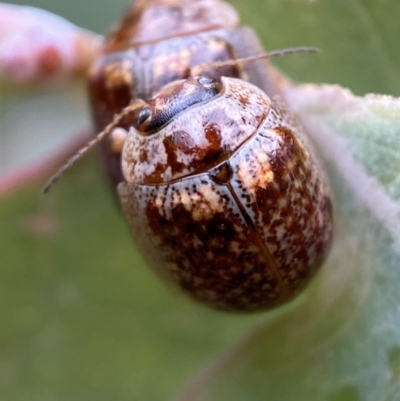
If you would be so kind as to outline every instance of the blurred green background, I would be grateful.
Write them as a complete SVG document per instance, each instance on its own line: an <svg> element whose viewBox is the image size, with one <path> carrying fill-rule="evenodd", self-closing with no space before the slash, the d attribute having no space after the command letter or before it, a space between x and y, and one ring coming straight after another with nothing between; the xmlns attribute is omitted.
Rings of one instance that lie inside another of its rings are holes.
<svg viewBox="0 0 400 401"><path fill-rule="evenodd" d="M38 196L41 182L0 198L0 401L133 400L159 401L170 399L183 383L214 355L239 339L259 322L272 318L285 310L250 316L225 315L205 309L169 292L142 263L135 250L126 228L108 192L95 156L91 155L70 172L45 199ZM241 14L243 23L253 26L268 49L305 45L321 47L322 53L316 56L297 56L276 61L289 76L300 81L337 83L350 88L358 94L374 92L398 95L400 91L400 55L398 51L398 19L400 4L397 0L237 1L233 2ZM89 124L83 88L71 88L62 93L47 91L25 94L2 94L0 104L0 158L19 160L22 147L26 155L37 146L42 158L46 156L45 145L34 139L42 133L49 139L59 131L72 134ZM127 6L127 1L67 1L49 0L21 3L41 7L63 16L80 26L99 32L105 32ZM21 133L19 141L4 141L4 137L13 138Z"/></svg>

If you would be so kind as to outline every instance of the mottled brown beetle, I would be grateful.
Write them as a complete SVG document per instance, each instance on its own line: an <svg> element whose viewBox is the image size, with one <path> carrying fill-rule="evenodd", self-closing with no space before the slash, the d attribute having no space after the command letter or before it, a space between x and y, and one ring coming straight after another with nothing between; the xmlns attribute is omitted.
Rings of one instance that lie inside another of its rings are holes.
<svg viewBox="0 0 400 401"><path fill-rule="evenodd" d="M308 147L299 124L287 109L276 100L271 100L258 88L241 80L223 77L220 81L203 76L185 80L169 86L136 110L138 118L125 143L122 159L123 174L127 182L119 184L118 189L123 209L136 242L151 266L177 283L192 296L215 308L238 311L251 311L273 307L293 298L310 280L325 259L331 242L332 226L332 212L330 196Z"/></svg>
<svg viewBox="0 0 400 401"><path fill-rule="evenodd" d="M155 0L151 2L138 1L115 31L105 40L103 54L93 65L90 90L96 124L103 137L113 129L115 134L122 132L122 139L117 140L115 135L103 142L103 154L111 182L118 192L122 207L136 243L146 259L159 275L178 286L194 298L216 309L232 311L254 311L275 307L295 297L310 281L327 256L332 238L332 202L324 176L298 121L279 98L270 98L264 93L270 91L262 64L218 64L214 62L240 58L259 53L261 49L250 29L234 27L237 18L232 8L222 1L201 0L193 1ZM192 67L209 62L210 68L201 69L201 76L191 76ZM68 165L72 164L85 150L77 155ZM256 86L243 80L251 80Z"/></svg>

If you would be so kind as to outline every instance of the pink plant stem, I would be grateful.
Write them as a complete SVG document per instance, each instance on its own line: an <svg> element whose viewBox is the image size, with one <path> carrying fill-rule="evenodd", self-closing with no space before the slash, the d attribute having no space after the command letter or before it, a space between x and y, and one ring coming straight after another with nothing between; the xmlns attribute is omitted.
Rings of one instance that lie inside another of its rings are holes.
<svg viewBox="0 0 400 401"><path fill-rule="evenodd" d="M3 84L14 85L39 84L46 82L68 78L86 73L91 62L97 53L101 37L93 33L79 28L68 21L60 17L38 8L12 5L0 3L0 80Z"/></svg>

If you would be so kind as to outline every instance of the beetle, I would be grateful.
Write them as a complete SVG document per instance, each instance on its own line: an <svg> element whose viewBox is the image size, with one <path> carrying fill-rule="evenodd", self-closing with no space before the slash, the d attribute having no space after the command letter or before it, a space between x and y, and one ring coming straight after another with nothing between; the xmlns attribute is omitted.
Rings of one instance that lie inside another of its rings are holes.
<svg viewBox="0 0 400 401"><path fill-rule="evenodd" d="M237 16L228 4L219 0L209 0L178 2L174 0L157 0L146 2L139 0L129 11L117 28L105 39L102 55L92 65L89 87L95 124L101 134L67 164L66 169L89 149L111 133L101 145L108 176L138 247L151 267L168 282L181 289L195 299L215 309L239 312L249 312L273 308L292 299L305 288L327 257L333 237L333 216L331 195L325 175L299 121L280 98L265 94L270 90L263 65L249 67L240 63L241 57L259 53L258 42L249 29L233 28ZM203 65L198 76L191 71L199 64ZM242 45L241 39L255 45L250 49ZM51 186L59 174L49 181Z"/></svg>
<svg viewBox="0 0 400 401"><path fill-rule="evenodd" d="M300 126L290 112L276 100L272 100L256 87L241 80L224 77L218 80L200 76L174 84L159 92L153 99L139 107L137 124L128 134L122 156L122 167L126 182L120 183L118 189L123 210L138 246L151 266L163 275L172 280L192 296L217 309L240 311L252 311L277 306L291 299L303 289L326 257L330 245L332 210L329 192L308 147Z"/></svg>

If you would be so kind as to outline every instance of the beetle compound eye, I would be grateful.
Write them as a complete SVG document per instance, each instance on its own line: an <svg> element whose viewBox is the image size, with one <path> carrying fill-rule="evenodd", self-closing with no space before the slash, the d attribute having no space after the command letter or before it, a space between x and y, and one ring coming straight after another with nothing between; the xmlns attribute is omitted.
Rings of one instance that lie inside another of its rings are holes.
<svg viewBox="0 0 400 401"><path fill-rule="evenodd" d="M199 76L197 79L198 83L204 87L205 88L207 88L214 92L216 95L220 90L220 82L212 78L204 76Z"/></svg>
<svg viewBox="0 0 400 401"><path fill-rule="evenodd" d="M202 86L207 86L214 83L215 81L214 79L207 77L203 76L199 76L198 79L199 84L204 85Z"/></svg>
<svg viewBox="0 0 400 401"><path fill-rule="evenodd" d="M215 97L221 92L222 84L220 81L204 76L190 78L186 80L177 81L176 84L170 84L165 87L151 100L148 103L148 107L146 107L138 114L137 121L137 127L140 132L145 135L153 133L157 130L165 125L179 113L194 105L205 102Z"/></svg>
<svg viewBox="0 0 400 401"><path fill-rule="evenodd" d="M141 127L146 127L146 123L150 120L152 115L152 111L149 107L145 106L144 108L139 111L137 118L137 129L138 127L139 131L142 131L144 129Z"/></svg>

